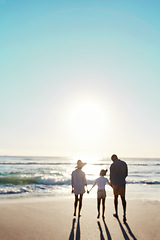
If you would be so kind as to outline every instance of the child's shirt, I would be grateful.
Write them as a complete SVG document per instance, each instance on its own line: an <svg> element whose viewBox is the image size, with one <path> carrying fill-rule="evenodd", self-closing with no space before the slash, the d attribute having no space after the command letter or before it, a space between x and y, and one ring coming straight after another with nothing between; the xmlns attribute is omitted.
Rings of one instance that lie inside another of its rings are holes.
<svg viewBox="0 0 160 240"><path fill-rule="evenodd" d="M108 179L103 176L100 176L100 177L96 179L93 185L93 186L97 185L98 186L98 190L105 190L105 185L107 184L105 183L110 184L108 180Z"/></svg>

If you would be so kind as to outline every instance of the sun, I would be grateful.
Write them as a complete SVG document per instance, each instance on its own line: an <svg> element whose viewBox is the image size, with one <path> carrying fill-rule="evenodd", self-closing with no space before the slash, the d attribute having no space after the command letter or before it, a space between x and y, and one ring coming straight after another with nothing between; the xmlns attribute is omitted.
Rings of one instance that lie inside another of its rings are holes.
<svg viewBox="0 0 160 240"><path fill-rule="evenodd" d="M102 106L97 103L93 101L84 101L75 105L71 112L70 117L70 130L71 134L80 140L85 141L92 141L98 138L104 133L104 129L106 128L106 121L105 112Z"/></svg>

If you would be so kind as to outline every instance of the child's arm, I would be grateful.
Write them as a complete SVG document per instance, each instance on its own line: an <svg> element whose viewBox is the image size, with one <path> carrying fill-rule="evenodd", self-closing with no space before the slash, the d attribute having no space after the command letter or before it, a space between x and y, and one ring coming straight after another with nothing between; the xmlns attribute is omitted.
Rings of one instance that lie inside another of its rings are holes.
<svg viewBox="0 0 160 240"><path fill-rule="evenodd" d="M107 179L108 186L109 184L112 188L112 186L111 182Z"/></svg>
<svg viewBox="0 0 160 240"><path fill-rule="evenodd" d="M91 186L93 187L89 190L87 190L88 195L89 194L91 190L92 190L94 186Z"/></svg>
<svg viewBox="0 0 160 240"><path fill-rule="evenodd" d="M94 182L94 183L90 190L87 190L88 195L90 192L96 184L96 182Z"/></svg>

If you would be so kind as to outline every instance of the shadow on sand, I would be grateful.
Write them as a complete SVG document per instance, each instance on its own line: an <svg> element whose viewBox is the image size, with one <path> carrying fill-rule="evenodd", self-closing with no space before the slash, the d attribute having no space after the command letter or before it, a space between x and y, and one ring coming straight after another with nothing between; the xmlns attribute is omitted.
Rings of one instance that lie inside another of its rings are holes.
<svg viewBox="0 0 160 240"><path fill-rule="evenodd" d="M109 230L106 224L105 219L103 219L103 221L105 228L108 239L108 240L112 240Z"/></svg>
<svg viewBox="0 0 160 240"><path fill-rule="evenodd" d="M69 240L72 240L77 239L75 240L80 240L80 218L78 218L78 220L76 230L76 234L75 231L75 227L76 219L74 218L72 222L72 228L69 236Z"/></svg>
<svg viewBox="0 0 160 240"><path fill-rule="evenodd" d="M133 239L136 240L138 239L134 236L134 235L129 226L128 223L124 223L128 231L128 232Z"/></svg>
<svg viewBox="0 0 160 240"><path fill-rule="evenodd" d="M72 222L72 226L71 231L69 237L69 239L67 240L72 240L77 239L75 240L80 240L81 236L80 229L80 218L78 218L76 229L75 231L75 229L76 219L74 218ZM124 238L126 240L130 240L132 238L133 240L137 240L137 238L136 238L128 224L129 223L124 223L125 227L126 227L126 231L122 225L122 224L118 217L117 220L119 224L121 230ZM106 239L104 236L103 231L101 225L99 221L97 221L97 223L100 233L100 240L106 240L104 239L111 240L112 240L112 238L106 223L104 218L103 221L107 237ZM127 233L128 231L128 235ZM130 238L129 236L130 234Z"/></svg>
<svg viewBox="0 0 160 240"><path fill-rule="evenodd" d="M117 220L119 224L121 230L125 240L130 240L130 239L127 233L122 225L122 224L119 219L118 217ZM135 240L137 240L133 233L132 232L128 224L129 223L124 223L124 225L125 225L130 236Z"/></svg>
<svg viewBox="0 0 160 240"><path fill-rule="evenodd" d="M97 221L98 226L99 228L100 234L100 238L101 240L105 240L101 226L101 225L99 221Z"/></svg>
<svg viewBox="0 0 160 240"><path fill-rule="evenodd" d="M108 240L112 240L109 230L104 219L103 220L103 221L105 228L107 236L107 238ZM105 238L103 234L102 228L100 222L98 221L97 223L99 228L100 234L100 238L101 240L105 240Z"/></svg>

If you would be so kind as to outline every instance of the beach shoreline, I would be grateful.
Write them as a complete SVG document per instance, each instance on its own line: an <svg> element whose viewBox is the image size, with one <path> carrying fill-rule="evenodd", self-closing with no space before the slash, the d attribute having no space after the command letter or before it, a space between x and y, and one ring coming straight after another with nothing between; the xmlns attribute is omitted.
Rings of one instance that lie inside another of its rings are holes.
<svg viewBox="0 0 160 240"><path fill-rule="evenodd" d="M72 197L57 197L35 198L13 199L4 200L0 201L0 210L1 214L0 223L0 239L5 240L26 240L30 239L35 240L47 240L54 239L58 240L65 239L77 239L86 240L90 239L94 240L101 239L113 239L111 240L129 239L148 240L153 239L157 240L160 239L160 232L159 227L160 217L158 211L160 203L155 201L127 200L127 223L123 224L122 220L123 216L120 198L119 201L119 221L113 217L114 210L113 199L106 198L106 203L105 220L103 221L101 217L98 222L97 219L96 198L84 198L83 202L82 215L80 219L76 218L73 218L73 212L74 196Z"/></svg>

